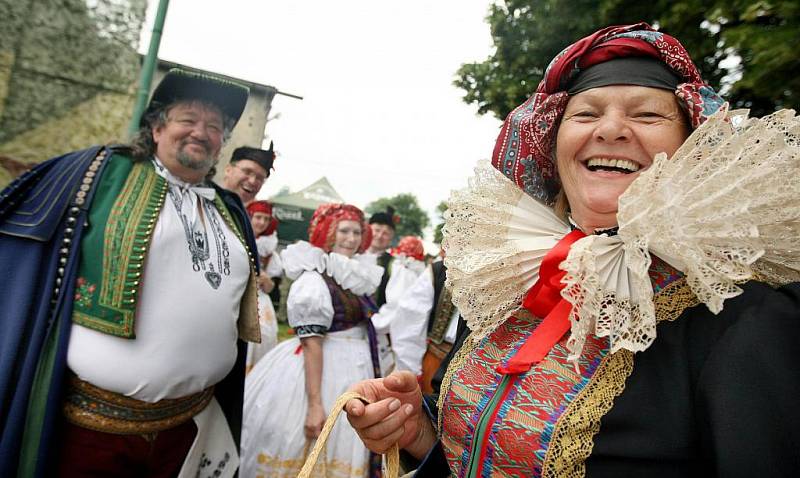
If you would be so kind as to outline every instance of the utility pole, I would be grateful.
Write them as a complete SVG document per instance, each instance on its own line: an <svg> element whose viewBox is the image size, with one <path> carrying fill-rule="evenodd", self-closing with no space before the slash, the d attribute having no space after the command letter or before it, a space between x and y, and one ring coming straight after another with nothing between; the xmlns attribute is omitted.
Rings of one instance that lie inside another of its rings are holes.
<svg viewBox="0 0 800 478"><path fill-rule="evenodd" d="M135 105L128 130L131 136L139 129L139 122L146 106L152 81L152 77L158 60L158 53L169 0L159 0L157 11L152 31L148 52L143 61Z"/></svg>

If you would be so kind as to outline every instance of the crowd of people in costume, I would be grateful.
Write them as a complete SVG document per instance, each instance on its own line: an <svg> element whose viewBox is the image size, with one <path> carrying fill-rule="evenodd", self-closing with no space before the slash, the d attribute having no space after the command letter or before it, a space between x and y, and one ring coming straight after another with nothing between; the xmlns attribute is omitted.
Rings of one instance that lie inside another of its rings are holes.
<svg viewBox="0 0 800 478"><path fill-rule="evenodd" d="M449 196L441 259L428 264L420 237L395 237L397 218L392 208L369 216L352 204L322 204L309 220L308 240L280 246L273 206L256 196L273 171L274 148L240 147L232 154L220 186L212 181L220 149L243 112L249 90L231 80L180 69L171 70L157 86L131 145L89 148L43 162L0 192L0 267L15 278L0 285L0 476L296 477L340 395L353 390L367 399L346 402L346 416L336 422L312 477L382 477L384 453L398 445L404 471L417 477L554 476L793 476L800 467L800 367L796 367L800 329L800 174L800 121L787 109L759 119L731 107L704 81L680 41L643 23L603 28L569 46L553 59L535 93L506 117L489 162L479 162L468 187ZM291 338L278 342L277 301L285 301ZM285 298L279 295L281 281L291 282Z"/></svg>

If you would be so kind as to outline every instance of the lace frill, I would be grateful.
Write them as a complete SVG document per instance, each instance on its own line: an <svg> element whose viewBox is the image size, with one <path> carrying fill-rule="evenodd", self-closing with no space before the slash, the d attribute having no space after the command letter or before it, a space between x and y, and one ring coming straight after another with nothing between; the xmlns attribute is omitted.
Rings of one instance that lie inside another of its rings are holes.
<svg viewBox="0 0 800 478"><path fill-rule="evenodd" d="M792 110L783 110L762 118L748 118L746 110L715 114L693 133L671 159L657 155L652 166L638 177L619 199L618 236L592 235L575 242L561 268L566 271L562 295L573 305L570 317L572 327L568 345L572 360L579 354L588 333L609 337L612 350L643 351L656 337L656 320L652 286L648 271L653 253L684 273L691 291L714 313L721 311L724 301L742 292L738 284L755 277L777 285L800 279L800 123ZM453 291L453 300L478 338L485 336L512 314L536 279L542 258L569 229L546 207L528 197L502 175L481 162L468 189L454 192L449 201L444 246L447 253L448 285Z"/></svg>
<svg viewBox="0 0 800 478"><path fill-rule="evenodd" d="M382 267L352 258L336 253L327 253L305 241L300 241L287 247L281 254L285 273L291 280L296 280L304 271L314 271L327 274L343 288L352 292L357 295L371 294L378 288L383 272Z"/></svg>
<svg viewBox="0 0 800 478"><path fill-rule="evenodd" d="M443 247L446 252L444 261L447 268L447 287L452 290L452 301L458 308L476 338L483 338L507 319L519 306L526 291L537 281L540 264L545 255L571 228L554 214L552 210L528 196L486 161L480 161L467 188L453 192L449 200L445 219Z"/></svg>

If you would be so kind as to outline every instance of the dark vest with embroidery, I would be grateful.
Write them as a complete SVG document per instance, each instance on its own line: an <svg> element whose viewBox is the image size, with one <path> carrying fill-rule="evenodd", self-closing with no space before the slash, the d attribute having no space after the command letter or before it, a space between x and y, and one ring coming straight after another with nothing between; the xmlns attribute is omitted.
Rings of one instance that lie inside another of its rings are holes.
<svg viewBox="0 0 800 478"><path fill-rule="evenodd" d="M338 331L347 330L358 325L367 319L362 303L358 296L349 291L345 290L326 274L322 275L330 292L334 311L334 315L331 325L328 330L332 332Z"/></svg>
<svg viewBox="0 0 800 478"><path fill-rule="evenodd" d="M379 308L386 303L386 298L385 293L387 284L391 274L391 264L393 256L387 252L383 252L377 259L376 263L381 267L383 267L384 271L379 285L374 295L376 305Z"/></svg>
<svg viewBox="0 0 800 478"><path fill-rule="evenodd" d="M331 296L334 313L331 325L327 331L332 332L347 330L367 321L367 332L374 375L377 378L381 376L380 365L377 344L377 336L374 327L369 319L371 314L366 313L371 309L366 296L360 297L349 291L345 290L326 274L322 274Z"/></svg>
<svg viewBox="0 0 800 478"><path fill-rule="evenodd" d="M438 344L442 343L448 325L453 312L454 305L452 303L450 291L445 287L446 273L447 270L442 260L432 264L434 294L433 303L434 305L429 315L428 328L428 337L431 342Z"/></svg>

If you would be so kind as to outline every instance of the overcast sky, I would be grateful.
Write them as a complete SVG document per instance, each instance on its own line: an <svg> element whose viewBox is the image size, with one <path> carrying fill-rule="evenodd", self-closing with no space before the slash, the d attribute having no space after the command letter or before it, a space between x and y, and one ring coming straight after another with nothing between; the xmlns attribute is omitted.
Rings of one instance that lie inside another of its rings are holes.
<svg viewBox="0 0 800 478"><path fill-rule="evenodd" d="M451 84L461 63L484 60L492 50L489 29L485 20L490 0L408 0L401 2L374 0L325 1L227 0L171 0L169 7L159 57L168 60L276 87L280 91L302 96L303 100L276 95L266 132L278 153L275 170L258 197L267 198L286 185L295 192L325 175L345 200L361 207L378 198L406 192L414 193L432 217L435 206L449 195L451 189L463 187L477 160L489 158L501 122L490 115L478 116L475 108L461 101L463 92ZM146 52L157 1L151 0L140 50Z"/></svg>

